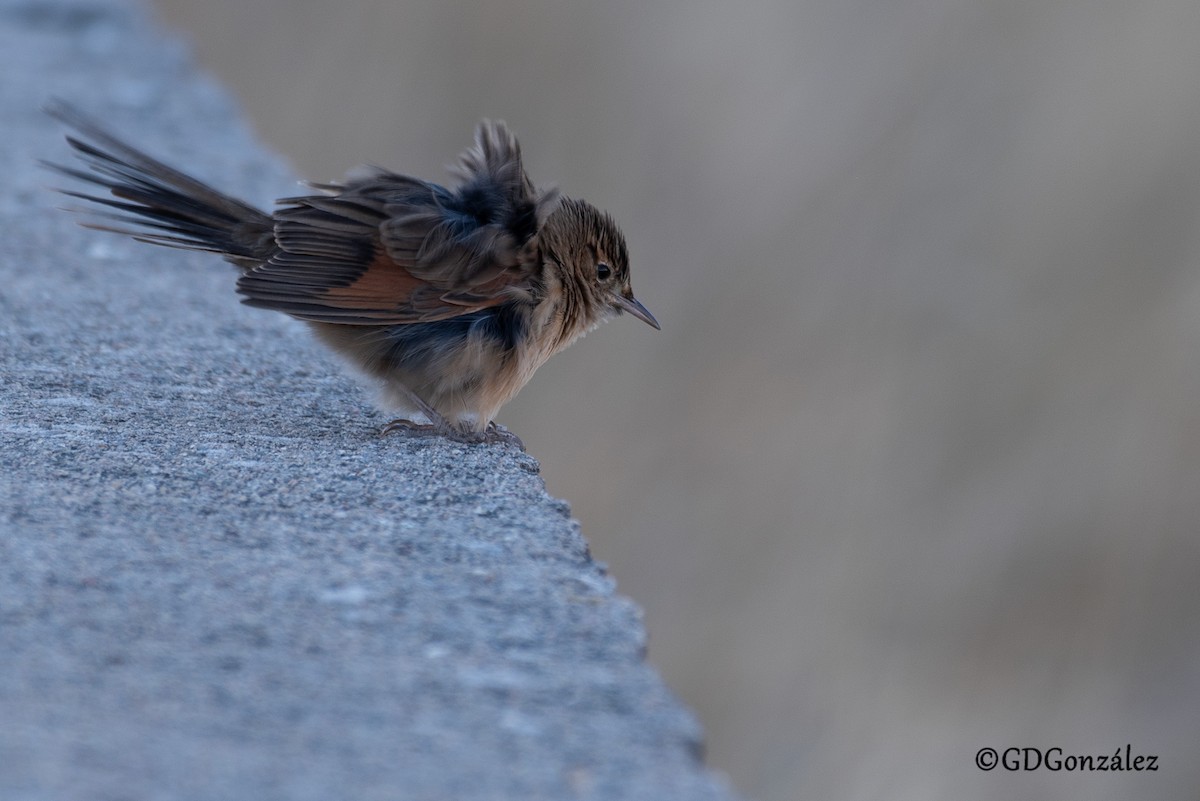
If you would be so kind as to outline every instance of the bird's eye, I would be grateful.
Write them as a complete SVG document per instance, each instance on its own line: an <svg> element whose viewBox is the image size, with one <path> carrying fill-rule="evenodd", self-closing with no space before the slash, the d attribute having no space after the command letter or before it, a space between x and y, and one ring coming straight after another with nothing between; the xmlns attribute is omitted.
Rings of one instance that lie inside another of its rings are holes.
<svg viewBox="0 0 1200 801"><path fill-rule="evenodd" d="M602 281L607 280L611 275L611 269L607 263L603 262L598 262L596 266L597 274L598 279Z"/></svg>

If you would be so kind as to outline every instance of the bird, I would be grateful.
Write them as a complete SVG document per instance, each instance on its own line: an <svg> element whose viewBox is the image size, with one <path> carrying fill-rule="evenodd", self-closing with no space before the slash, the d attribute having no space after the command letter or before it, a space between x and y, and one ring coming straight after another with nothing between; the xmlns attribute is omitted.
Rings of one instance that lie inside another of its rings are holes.
<svg viewBox="0 0 1200 801"><path fill-rule="evenodd" d="M498 410L518 393L545 361L608 319L626 313L660 330L657 319L632 293L627 243L615 219L588 202L563 195L555 188L536 188L524 169L519 141L503 121L482 120L472 143L450 170L459 181L450 187L376 167L364 168L335 183L305 183L311 194L280 198L270 213L224 193L134 148L66 101L51 101L45 110L69 130L65 138L83 168L43 161L49 169L102 190L58 189L89 204L83 226L130 236L141 242L218 254L239 270L236 289L246 305L281 312L306 323L321 341L380 387L380 405L396 415L381 431L409 436L440 436L464 443L523 443L494 420Z"/></svg>

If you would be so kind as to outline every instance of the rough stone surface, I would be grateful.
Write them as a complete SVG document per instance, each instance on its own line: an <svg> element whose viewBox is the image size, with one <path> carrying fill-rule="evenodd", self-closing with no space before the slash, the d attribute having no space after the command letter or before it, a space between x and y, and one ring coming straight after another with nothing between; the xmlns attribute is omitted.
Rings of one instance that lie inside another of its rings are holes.
<svg viewBox="0 0 1200 801"><path fill-rule="evenodd" d="M39 109L51 95L72 100L152 152L256 203L295 191L286 167L258 149L223 92L192 68L183 49L147 23L140 9L115 0L0 2L0 106L5 110L0 225L4 231L0 321L0 799L68 799L728 799L731 793L701 764L699 726L646 663L640 614L592 559L566 504L547 496L534 459L514 449L383 438L367 393L311 340L302 324L237 304L232 271L212 257L154 248L76 227L45 187L60 182L34 162L69 158L59 130Z"/></svg>

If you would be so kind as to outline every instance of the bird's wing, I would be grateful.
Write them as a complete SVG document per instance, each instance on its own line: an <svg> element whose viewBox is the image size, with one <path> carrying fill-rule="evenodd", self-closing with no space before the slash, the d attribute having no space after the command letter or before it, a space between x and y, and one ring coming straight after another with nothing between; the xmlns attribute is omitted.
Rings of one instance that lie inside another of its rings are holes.
<svg viewBox="0 0 1200 801"><path fill-rule="evenodd" d="M464 181L452 190L414 178L381 171L345 184L321 186L328 194L285 199L274 220L277 251L266 263L241 277L238 288L250 305L278 310L305 320L356 325L404 324L445 319L503 303L528 292L537 267L534 237L558 199L555 190L537 192L523 170L518 142L501 122L480 124L474 147L463 154L458 170Z"/></svg>

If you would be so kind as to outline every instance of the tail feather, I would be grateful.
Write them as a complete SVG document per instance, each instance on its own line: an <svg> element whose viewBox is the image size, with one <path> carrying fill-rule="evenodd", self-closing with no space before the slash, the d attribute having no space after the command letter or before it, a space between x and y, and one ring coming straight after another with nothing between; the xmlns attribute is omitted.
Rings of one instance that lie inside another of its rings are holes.
<svg viewBox="0 0 1200 801"><path fill-rule="evenodd" d="M88 170L43 161L43 165L65 176L106 189L111 198L74 190L60 190L66 195L102 206L109 211L89 210L93 218L111 222L83 222L86 227L129 235L142 242L221 254L244 270L252 269L270 258L276 250L272 218L259 209L220 192L202 182L168 166L116 138L72 106L57 100L46 107L47 112L80 135L67 135L67 141Z"/></svg>

